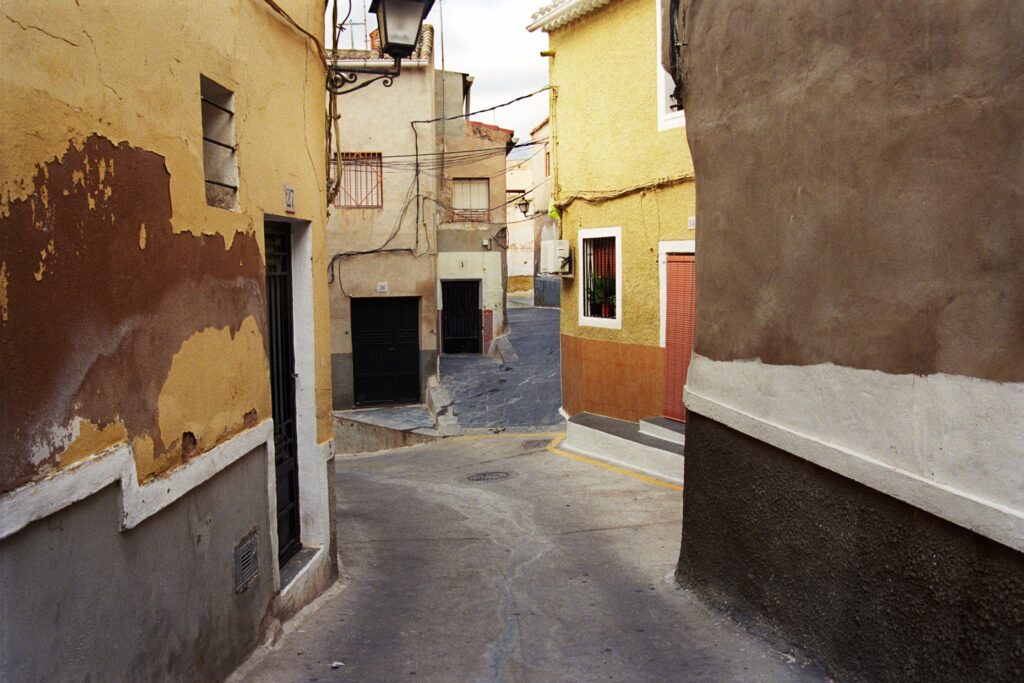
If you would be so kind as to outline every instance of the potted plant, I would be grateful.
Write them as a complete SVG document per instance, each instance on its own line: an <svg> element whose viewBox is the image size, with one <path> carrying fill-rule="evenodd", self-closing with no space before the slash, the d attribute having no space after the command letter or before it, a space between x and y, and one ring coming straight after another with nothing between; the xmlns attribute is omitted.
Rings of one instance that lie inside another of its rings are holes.
<svg viewBox="0 0 1024 683"><path fill-rule="evenodd" d="M593 274L588 291L588 300L591 317L610 318L614 316L615 296L615 279Z"/></svg>

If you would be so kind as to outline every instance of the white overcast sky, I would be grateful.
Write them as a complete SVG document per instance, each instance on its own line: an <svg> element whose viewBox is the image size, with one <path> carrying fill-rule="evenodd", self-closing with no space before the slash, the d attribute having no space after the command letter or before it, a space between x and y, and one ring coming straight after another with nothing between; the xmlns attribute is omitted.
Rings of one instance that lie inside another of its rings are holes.
<svg viewBox="0 0 1024 683"><path fill-rule="evenodd" d="M474 77L471 106L474 111L490 107L536 90L547 84L547 60L538 54L547 47L547 35L540 31L530 34L525 27L531 22L531 15L548 0L437 0L427 20L435 29L435 67L442 67L441 15L443 8L444 65L447 70L468 73ZM472 118L512 129L521 141L529 138L530 131L546 117L548 112L548 94L542 93L527 100ZM375 27L375 18L367 12L371 0L352 0L352 24L361 23L366 12L371 31ZM340 47L350 47L354 38L356 48L364 48L363 26L354 25L341 36ZM348 0L338 0L340 20L348 9Z"/></svg>

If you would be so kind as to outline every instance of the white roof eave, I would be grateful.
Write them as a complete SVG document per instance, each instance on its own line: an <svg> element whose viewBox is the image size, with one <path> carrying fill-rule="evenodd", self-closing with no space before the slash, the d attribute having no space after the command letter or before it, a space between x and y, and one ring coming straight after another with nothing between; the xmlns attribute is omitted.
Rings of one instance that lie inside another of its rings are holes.
<svg viewBox="0 0 1024 683"><path fill-rule="evenodd" d="M586 15L595 10L610 4L613 0L570 0L556 7L546 10L542 8L539 12L535 14L533 23L527 26L527 30L531 32L541 29L547 32L560 28Z"/></svg>

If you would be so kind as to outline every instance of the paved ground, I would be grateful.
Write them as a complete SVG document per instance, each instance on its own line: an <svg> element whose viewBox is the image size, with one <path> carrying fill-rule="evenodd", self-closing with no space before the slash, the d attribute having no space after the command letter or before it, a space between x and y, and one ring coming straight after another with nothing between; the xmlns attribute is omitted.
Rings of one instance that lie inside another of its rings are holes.
<svg viewBox="0 0 1024 683"><path fill-rule="evenodd" d="M823 681L817 669L775 650L676 588L669 578L677 558L681 520L681 491L642 481L598 465L544 449L548 439L536 434L528 436L466 437L378 455L338 459L337 494L343 586L293 621L274 649L262 652L234 676L234 680L278 682L303 681ZM508 472L509 479L475 483L467 478L482 472Z"/></svg>
<svg viewBox="0 0 1024 683"><path fill-rule="evenodd" d="M462 429L501 428L513 430L561 425L563 421L558 412L561 402L560 379L559 309L519 308L508 310L510 329L509 339L518 359L502 364L486 356L474 355L441 356L441 379L453 401L456 416Z"/></svg>

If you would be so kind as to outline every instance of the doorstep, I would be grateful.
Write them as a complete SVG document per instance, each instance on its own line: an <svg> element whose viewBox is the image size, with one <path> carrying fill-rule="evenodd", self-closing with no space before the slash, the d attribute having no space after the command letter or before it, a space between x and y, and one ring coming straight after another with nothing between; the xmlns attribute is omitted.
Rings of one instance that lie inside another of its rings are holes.
<svg viewBox="0 0 1024 683"><path fill-rule="evenodd" d="M589 413L579 413L568 420L567 437L562 447L581 454L596 458L671 482L681 484L683 480L683 445L678 440L676 432L668 426L655 425L655 428L672 433L663 438L643 432L640 424Z"/></svg>

